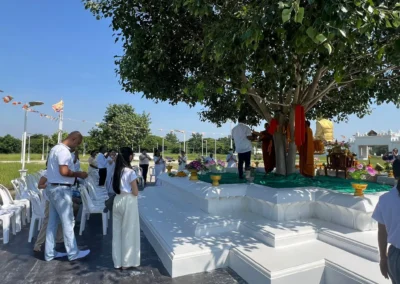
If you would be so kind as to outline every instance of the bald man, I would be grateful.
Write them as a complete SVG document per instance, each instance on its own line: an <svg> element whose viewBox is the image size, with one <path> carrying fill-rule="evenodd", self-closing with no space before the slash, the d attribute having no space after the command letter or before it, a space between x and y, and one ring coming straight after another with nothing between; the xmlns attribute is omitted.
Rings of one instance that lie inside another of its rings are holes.
<svg viewBox="0 0 400 284"><path fill-rule="evenodd" d="M80 132L74 131L68 135L66 139L52 148L49 154L47 170L47 181L46 194L49 200L49 218L46 232L45 255L45 260L50 261L55 258L67 256L70 261L82 258L89 254L91 250L79 251L74 234L74 219L72 205L72 186L77 178L85 179L89 175L85 172L74 171L74 165L71 153L82 143L83 138ZM67 253L62 253L55 251L55 239L58 226L60 220L62 225L65 248Z"/></svg>

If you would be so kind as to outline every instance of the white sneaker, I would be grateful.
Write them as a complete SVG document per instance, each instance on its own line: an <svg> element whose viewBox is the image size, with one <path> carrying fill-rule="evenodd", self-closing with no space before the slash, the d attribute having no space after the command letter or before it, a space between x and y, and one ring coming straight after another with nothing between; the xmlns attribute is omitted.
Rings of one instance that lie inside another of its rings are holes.
<svg viewBox="0 0 400 284"><path fill-rule="evenodd" d="M90 250L81 250L83 251L79 251L78 255L73 259L71 259L71 261L81 259L87 256L88 254L89 256Z"/></svg>

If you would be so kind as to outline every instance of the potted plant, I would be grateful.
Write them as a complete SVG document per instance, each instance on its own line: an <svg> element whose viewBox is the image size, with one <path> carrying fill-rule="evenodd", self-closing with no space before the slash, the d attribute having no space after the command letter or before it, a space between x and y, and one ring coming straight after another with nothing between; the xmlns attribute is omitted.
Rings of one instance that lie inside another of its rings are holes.
<svg viewBox="0 0 400 284"><path fill-rule="evenodd" d="M367 188L368 184L364 182L368 179L368 178L376 175L376 170L371 167L365 165L361 163L360 162L357 166L349 168L348 172L352 179L359 181L357 182L352 182L352 186L355 190L354 196L364 196L363 191Z"/></svg>
<svg viewBox="0 0 400 284"><path fill-rule="evenodd" d="M216 162L213 160L205 164L205 166L212 174L211 173L210 177L213 182L212 183L213 186L218 186L221 179L221 173L225 172L224 171L225 166L225 162L219 160Z"/></svg>
<svg viewBox="0 0 400 284"><path fill-rule="evenodd" d="M191 173L190 178L190 180L195 181L199 180L198 179L198 172L204 170L205 168L201 161L202 160L195 160L190 163L186 165L186 169Z"/></svg>

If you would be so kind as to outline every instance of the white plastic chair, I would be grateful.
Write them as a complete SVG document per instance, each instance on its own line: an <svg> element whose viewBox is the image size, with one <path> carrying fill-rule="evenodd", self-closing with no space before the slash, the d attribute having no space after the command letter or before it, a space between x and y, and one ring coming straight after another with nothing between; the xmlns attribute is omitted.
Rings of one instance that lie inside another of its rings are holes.
<svg viewBox="0 0 400 284"><path fill-rule="evenodd" d="M103 228L103 235L107 235L108 219L108 214L103 212L103 211L105 207L104 201L102 204L94 204L86 188L82 186L80 187L79 188L79 192L80 190L83 206L82 211L80 228L79 235L82 235L83 230L84 231L87 218L87 215L94 214L102 214Z"/></svg>
<svg viewBox="0 0 400 284"><path fill-rule="evenodd" d="M9 238L10 226L11 224L12 232L15 236L16 233L15 214L13 211L5 210L1 210L0 208L0 221L2 222L3 232L3 244L7 244L9 242Z"/></svg>
<svg viewBox="0 0 400 284"><path fill-rule="evenodd" d="M7 188L0 184L0 190L2 189L5 194L4 197L5 198L7 199L5 203L4 198L3 200L3 204L7 205L8 204L18 206L22 206L24 207L23 214L24 214L23 217L26 218L26 219L29 224L30 220L30 215L31 210L30 201L27 199L23 199L15 200L13 199L11 194Z"/></svg>
<svg viewBox="0 0 400 284"><path fill-rule="evenodd" d="M150 168L149 166L149 171L150 175L149 182L151 182L153 177L154 177L154 180L156 180L155 169L152 165Z"/></svg>
<svg viewBox="0 0 400 284"><path fill-rule="evenodd" d="M30 196L30 199L32 203L32 215L30 227L29 232L28 242L30 243L32 240L35 230L36 221L38 221L38 230L40 230L45 215L44 210L45 212L45 207L43 206L44 202L44 200L40 197L44 198L36 192L31 191L29 192Z"/></svg>
<svg viewBox="0 0 400 284"><path fill-rule="evenodd" d="M25 211L26 209L24 205L14 205L9 203L7 194L4 191L2 187L0 187L0 197L2 201L3 205L2 204L1 209L10 210L14 212L16 217L16 232L20 232L22 228L22 225L25 225L26 215Z"/></svg>

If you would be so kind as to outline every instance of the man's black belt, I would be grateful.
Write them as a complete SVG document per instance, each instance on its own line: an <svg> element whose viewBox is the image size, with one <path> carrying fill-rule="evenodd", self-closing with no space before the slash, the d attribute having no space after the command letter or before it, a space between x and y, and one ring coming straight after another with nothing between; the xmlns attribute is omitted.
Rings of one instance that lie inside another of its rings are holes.
<svg viewBox="0 0 400 284"><path fill-rule="evenodd" d="M57 183L50 183L50 185L55 186L65 186L70 187L73 185L69 184Z"/></svg>

